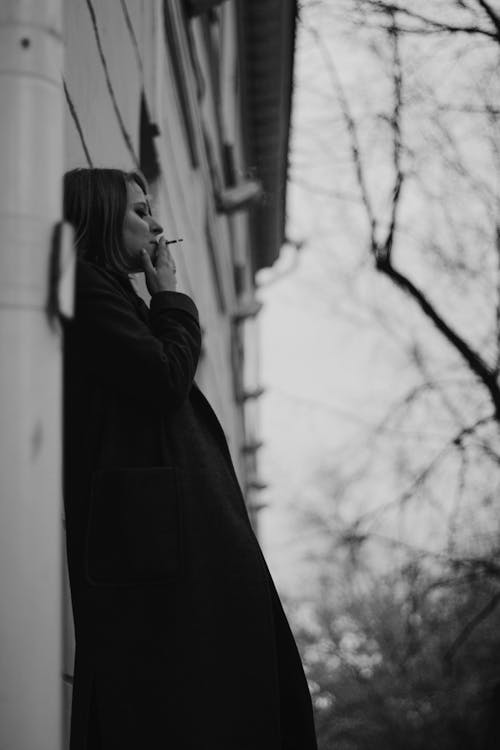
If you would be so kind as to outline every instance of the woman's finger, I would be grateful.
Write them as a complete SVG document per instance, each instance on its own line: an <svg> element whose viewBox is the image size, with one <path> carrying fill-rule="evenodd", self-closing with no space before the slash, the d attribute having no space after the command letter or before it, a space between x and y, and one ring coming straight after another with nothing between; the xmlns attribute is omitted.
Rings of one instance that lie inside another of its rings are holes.
<svg viewBox="0 0 500 750"><path fill-rule="evenodd" d="M141 251L141 257L143 265L144 268L146 273L148 274L155 271L155 269L152 262L150 257L146 250L143 248Z"/></svg>
<svg viewBox="0 0 500 750"><path fill-rule="evenodd" d="M157 267L159 262L161 264L171 268L175 266L174 260L172 256L169 248L165 242L161 240L158 246Z"/></svg>

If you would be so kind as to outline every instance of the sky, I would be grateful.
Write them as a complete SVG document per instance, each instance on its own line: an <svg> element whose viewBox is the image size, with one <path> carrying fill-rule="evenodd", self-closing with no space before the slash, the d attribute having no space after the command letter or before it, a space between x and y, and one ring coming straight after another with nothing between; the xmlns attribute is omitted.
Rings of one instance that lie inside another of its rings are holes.
<svg viewBox="0 0 500 750"><path fill-rule="evenodd" d="M259 515L259 533L269 565L279 587L287 594L294 595L307 585L307 573L302 560L315 543L314 533L303 530L302 513L313 507L318 493L318 474L343 461L345 454L354 451L361 432L383 414L387 382L384 349L391 346L349 302L345 303L344 275L350 267L339 268L331 245L343 242L342 254L349 256L354 250L328 204L299 184L288 184L288 236L305 243L299 251L287 243L273 269L258 276L258 298L264 303L259 318L261 349L261 377L265 392L260 400L261 432L264 443L259 455L261 476L270 486L261 495L266 506ZM292 176L294 163L301 162L303 152L310 161L307 170L300 170L309 180L328 184L332 162L318 165L317 157L311 157L311 130L315 139L323 138L330 153L328 117L333 117L323 93L330 88L319 60L314 58L314 45L310 36L299 28L295 65L296 85L294 90L291 146ZM331 41L344 71L349 71L350 52L332 34ZM309 86L313 79L315 91Z"/></svg>
<svg viewBox="0 0 500 750"><path fill-rule="evenodd" d="M258 274L258 297L264 304L259 316L261 380L266 391L259 401L263 446L259 453L260 474L269 487L261 493L264 507L259 516L259 534L273 576L284 594L298 595L309 586L311 571L305 560L319 542L306 520L307 513L329 502L327 477L354 467L363 450L381 464L370 470L374 481L351 513L393 497L398 489L386 471L388 465L368 443L370 432L415 383L415 363L409 362L409 342L419 340L432 350L435 333L382 275L374 273L367 249L367 232L362 213L350 197L355 190L344 125L332 87L331 74L308 28L299 26L296 51L286 232L291 242L285 244L274 267ZM461 261L473 265L489 262L490 241L486 236L484 260L475 234L467 243L467 225L459 225L463 215L473 217L472 231L476 231L481 216L470 203L470 184L464 184L465 206L460 203L462 183L441 184L432 151L425 150L436 134L422 110L428 100L428 85L441 104L461 94L471 101L478 45L465 58L456 56L451 42L445 49L439 37L426 40L427 52L407 46L409 83L423 118L407 123L406 134L422 155L418 167L429 190L448 189L457 200L449 205L457 215L443 218L432 212L439 203L431 200L427 209L416 192L405 201L401 224L409 232L398 248L398 261L475 342L481 335L485 312L489 314L491 289L481 287L484 278L471 274L472 288L447 288L459 277L435 273L437 259L421 254L436 239L440 247L456 252L455 238L445 234L456 220L466 247ZM369 125L362 135L367 160L375 159L383 147L384 109L388 91L384 89L384 53L377 60L366 54L366 38L344 32L329 13L321 18L305 15L306 23L317 22L356 117ZM423 422L415 433L403 422L391 435L392 460L397 457L398 441L412 452L412 439L426 461L457 426L446 420L428 426ZM475 132L461 132L456 114L448 121L450 140L465 148L462 156L453 151L452 158L469 160L467 167L480 173L487 165ZM377 208L384 205L390 185L390 174L382 167L370 170L372 197ZM424 543L437 518L432 509L409 518L410 532L418 527ZM456 362L436 339L436 368L453 374ZM451 463L434 485L446 489L457 468ZM381 130L370 129L372 122L378 122ZM425 445L420 441L425 428Z"/></svg>

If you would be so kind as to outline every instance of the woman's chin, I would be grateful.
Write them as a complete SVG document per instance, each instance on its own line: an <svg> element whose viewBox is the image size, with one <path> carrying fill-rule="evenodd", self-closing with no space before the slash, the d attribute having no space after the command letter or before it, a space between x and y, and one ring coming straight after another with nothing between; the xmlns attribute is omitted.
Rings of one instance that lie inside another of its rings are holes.
<svg viewBox="0 0 500 750"><path fill-rule="evenodd" d="M135 274L140 273L144 273L144 262L141 255L142 249L136 252L135 254L129 257L129 272ZM145 248L148 255L154 264L154 256L153 258L154 251L153 249Z"/></svg>

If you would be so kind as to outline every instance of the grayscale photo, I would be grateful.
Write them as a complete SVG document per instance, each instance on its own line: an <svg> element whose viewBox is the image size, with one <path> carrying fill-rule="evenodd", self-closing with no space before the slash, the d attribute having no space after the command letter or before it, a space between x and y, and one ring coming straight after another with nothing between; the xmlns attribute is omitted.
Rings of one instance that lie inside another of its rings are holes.
<svg viewBox="0 0 500 750"><path fill-rule="evenodd" d="M0 395L0 750L500 750L500 0L0 0Z"/></svg>

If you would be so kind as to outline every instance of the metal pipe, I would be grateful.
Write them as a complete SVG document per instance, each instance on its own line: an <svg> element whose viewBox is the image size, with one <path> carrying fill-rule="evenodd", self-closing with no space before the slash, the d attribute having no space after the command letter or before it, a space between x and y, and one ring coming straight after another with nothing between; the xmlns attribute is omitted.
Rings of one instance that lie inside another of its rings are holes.
<svg viewBox="0 0 500 750"><path fill-rule="evenodd" d="M62 48L62 0L0 0L0 501L0 747L10 750L56 750L61 747L62 705L61 656L61 581L62 575L61 470L61 336L49 326L45 312L52 230L61 213L61 177L63 169Z"/></svg>

